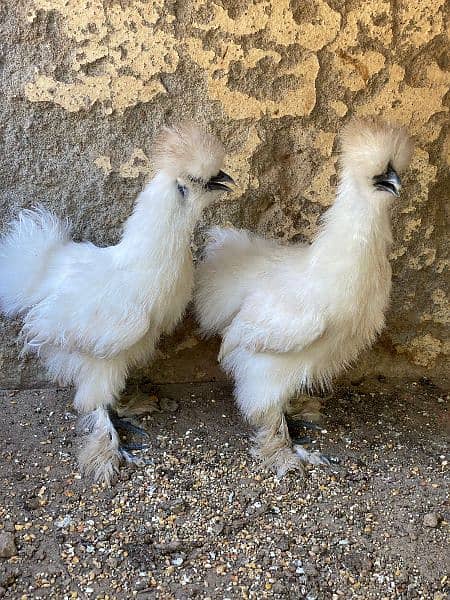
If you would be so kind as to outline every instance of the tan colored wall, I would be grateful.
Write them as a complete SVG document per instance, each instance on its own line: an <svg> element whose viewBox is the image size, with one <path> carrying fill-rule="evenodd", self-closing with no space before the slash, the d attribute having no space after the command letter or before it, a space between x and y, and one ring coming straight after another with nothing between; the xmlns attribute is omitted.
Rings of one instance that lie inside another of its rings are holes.
<svg viewBox="0 0 450 600"><path fill-rule="evenodd" d="M393 251L394 288L387 329L374 350L361 359L356 371L404 376L425 374L440 378L446 373L449 344L444 332L450 315L446 291L448 261L445 216L449 193L450 138L449 133L449 63L448 19L443 0L343 1L331 0L216 0L3 0L0 6L0 61L2 157L0 167L0 212L4 220L17 208L39 201L73 220L77 234L102 244L114 241L149 170L148 158L153 134L162 122L192 116L211 125L224 141L229 152L228 168L240 184L239 194L206 215L202 228L209 222L228 222L287 240L309 239L317 227L317 219L331 201L336 178L336 132L349 115L379 113L409 126L417 147L402 197L393 212L395 243ZM159 382L221 377L214 360L215 345L200 343L189 323L163 349L150 375ZM0 351L4 386L28 385L43 378L33 361L18 363L13 338L17 327L4 326Z"/></svg>

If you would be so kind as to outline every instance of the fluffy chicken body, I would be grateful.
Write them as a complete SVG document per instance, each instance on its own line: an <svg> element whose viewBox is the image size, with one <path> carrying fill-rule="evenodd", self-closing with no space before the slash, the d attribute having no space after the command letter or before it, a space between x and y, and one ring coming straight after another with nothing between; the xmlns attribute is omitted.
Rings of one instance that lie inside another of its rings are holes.
<svg viewBox="0 0 450 600"><path fill-rule="evenodd" d="M166 129L157 140L154 155L156 175L137 199L133 213L126 222L121 240L116 246L101 248L88 242L76 243L71 240L69 225L43 209L23 210L0 243L0 300L2 309L9 315L22 314L25 349L37 351L53 379L64 385L74 383L76 388L74 403L77 410L85 416L84 425L88 430L80 455L81 466L97 480L110 482L122 458L133 459L122 447L108 411L115 403L124 387L129 368L150 361L160 334L171 332L179 321L192 295L193 267L190 246L191 234L203 208L212 201L231 179L220 170L224 156L223 149L216 139L193 126L187 125L173 129Z"/></svg>
<svg viewBox="0 0 450 600"><path fill-rule="evenodd" d="M334 205L325 213L321 230L311 245L288 246L260 238L245 231L214 228L205 252L205 260L198 269L197 313L203 330L209 334L220 333L222 342L219 358L224 369L234 377L236 399L244 415L257 429L255 453L281 475L291 469L301 469L301 462L327 462L317 453L311 453L301 446L292 446L284 413L296 413L292 399L308 390L328 388L333 377L357 358L361 350L371 345L383 327L391 289L391 272L388 255L392 240L389 211L392 195L398 195L400 184L396 171L407 167L410 155L408 139L403 130L372 119L352 121L342 133L342 173ZM305 414L312 412L307 403L303 410Z"/></svg>

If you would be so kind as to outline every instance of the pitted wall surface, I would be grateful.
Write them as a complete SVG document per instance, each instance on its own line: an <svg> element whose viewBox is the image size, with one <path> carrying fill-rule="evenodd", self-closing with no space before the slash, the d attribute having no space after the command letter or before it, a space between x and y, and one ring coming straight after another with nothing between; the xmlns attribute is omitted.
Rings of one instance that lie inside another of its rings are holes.
<svg viewBox="0 0 450 600"><path fill-rule="evenodd" d="M412 166L405 178L404 193L393 210L395 244L392 252L393 292L386 330L375 347L363 356L352 373L444 378L448 370L448 251L447 216L450 166L448 13L443 0L408 1L266 0L4 0L0 6L0 130L1 134L0 209L2 228L17 209L39 202L73 221L76 235L102 245L116 241L136 195L150 173L151 139L161 124L191 117L207 125L224 140L228 153L228 168L240 185L233 197L214 206L204 217L192 245L199 254L205 228L212 223L228 223L286 240L310 240L317 228L319 216L332 201L336 179L336 133L351 114L379 114L408 126L416 146ZM172 339L163 342L157 360L146 373L158 382L206 380L223 377L215 362L216 343L202 341L189 317ZM34 359L18 359L15 338L19 325L2 322L0 349L1 387L17 387L41 383L46 378Z"/></svg>

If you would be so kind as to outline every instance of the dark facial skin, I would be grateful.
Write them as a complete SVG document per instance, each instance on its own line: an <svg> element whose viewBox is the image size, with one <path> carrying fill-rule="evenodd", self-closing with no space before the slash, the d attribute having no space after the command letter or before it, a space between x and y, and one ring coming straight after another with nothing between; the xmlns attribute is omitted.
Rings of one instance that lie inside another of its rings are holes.
<svg viewBox="0 0 450 600"><path fill-rule="evenodd" d="M375 189L382 191L387 192L397 197L400 195L401 183L400 179L397 173L390 162L387 167L385 172L379 175L373 177L373 181Z"/></svg>

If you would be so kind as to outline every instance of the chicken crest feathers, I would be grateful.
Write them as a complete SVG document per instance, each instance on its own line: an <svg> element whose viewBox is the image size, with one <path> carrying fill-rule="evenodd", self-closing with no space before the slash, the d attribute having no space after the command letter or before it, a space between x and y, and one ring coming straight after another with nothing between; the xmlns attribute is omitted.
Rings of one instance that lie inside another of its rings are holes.
<svg viewBox="0 0 450 600"><path fill-rule="evenodd" d="M224 149L220 141L214 136L201 128L193 122L186 122L175 126L164 127L157 136L154 143L153 160L154 167L158 171L164 171L175 177L189 177L206 181L218 173L222 166L225 155Z"/></svg>
<svg viewBox="0 0 450 600"><path fill-rule="evenodd" d="M406 130L402 127L383 120L375 116L369 117L353 117L344 127L340 134L341 148L341 162L343 166L353 169L361 169L365 172L382 173L390 160L397 171L402 172L408 165L411 159L413 147L411 140Z"/></svg>

